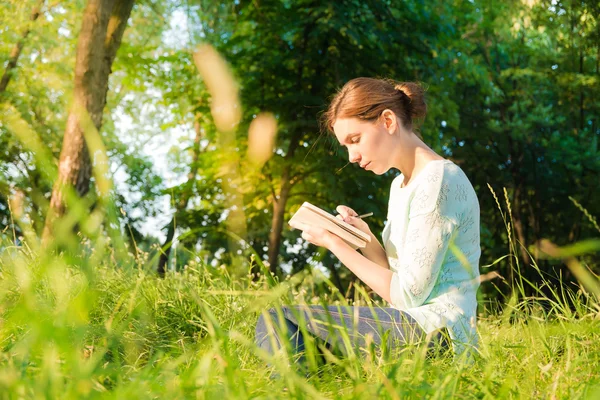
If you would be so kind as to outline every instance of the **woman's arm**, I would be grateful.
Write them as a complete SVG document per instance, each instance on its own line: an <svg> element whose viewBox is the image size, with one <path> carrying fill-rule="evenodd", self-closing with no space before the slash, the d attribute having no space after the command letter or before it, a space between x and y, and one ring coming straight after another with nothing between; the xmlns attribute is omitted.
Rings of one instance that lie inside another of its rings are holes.
<svg viewBox="0 0 600 400"><path fill-rule="evenodd" d="M336 216L345 222L366 233L371 237L371 240L366 247L360 250L363 255L374 263L389 269L387 254L377 238L371 231L368 225L365 221L358 217L358 214L350 207L343 205L338 205L336 210L339 214Z"/></svg>
<svg viewBox="0 0 600 400"><path fill-rule="evenodd" d="M367 243L366 247L360 250L363 255L368 259L376 264L386 268L390 269L386 252L375 235L372 233L370 233L371 238L371 242Z"/></svg>
<svg viewBox="0 0 600 400"><path fill-rule="evenodd" d="M379 243L375 238L375 242L378 246L381 253L375 253L381 259L382 252L385 267L381 265L355 251L347 244L342 240L333 235L326 247L349 269L364 283L385 300L391 303L390 288L393 273L389 268L388 261L384 251Z"/></svg>
<svg viewBox="0 0 600 400"><path fill-rule="evenodd" d="M385 300L390 302L390 287L392 280L393 272L388 268L386 260L386 267L381 266L367 258L351 248L347 243L337 236L322 228L295 221L292 227L303 231L302 236L304 239L318 246L322 246L328 249L349 269L363 282Z"/></svg>

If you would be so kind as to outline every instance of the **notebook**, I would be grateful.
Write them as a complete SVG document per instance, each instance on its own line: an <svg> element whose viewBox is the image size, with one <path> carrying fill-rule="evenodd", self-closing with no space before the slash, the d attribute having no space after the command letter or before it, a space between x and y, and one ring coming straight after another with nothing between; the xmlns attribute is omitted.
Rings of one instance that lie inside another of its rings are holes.
<svg viewBox="0 0 600 400"><path fill-rule="evenodd" d="M336 217L324 210L308 202L304 202L292 217L288 223L292 223L295 221L320 227L325 229L341 238L354 249L366 247L366 244L371 241L370 235L364 232Z"/></svg>

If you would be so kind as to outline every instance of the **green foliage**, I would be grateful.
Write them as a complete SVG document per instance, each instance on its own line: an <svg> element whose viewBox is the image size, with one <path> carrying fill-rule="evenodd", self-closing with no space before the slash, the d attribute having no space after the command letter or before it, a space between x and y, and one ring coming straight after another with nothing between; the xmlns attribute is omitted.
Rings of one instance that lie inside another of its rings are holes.
<svg viewBox="0 0 600 400"><path fill-rule="evenodd" d="M6 92L0 95L0 103L10 103L20 114L23 119L39 134L51 153L57 157L60 151L62 130L65 123L67 114L66 110L72 85L72 70L75 58L75 46L80 15L83 8L81 2L71 2L65 6L56 4L47 8L35 22L28 21L33 7L40 1L7 1L0 5L1 24L3 28L0 32L0 60L3 67L1 74L13 49L22 36L22 32L27 28L31 29L20 55L17 68L13 72ZM16 189L22 191L28 199L35 199L28 210L34 222L36 231L41 232L46 204L46 194L51 190L52 182L48 182L32 154L7 129L3 113L0 123L0 172L2 176L3 188L0 195L0 225L4 226L8 225L8 214L7 197Z"/></svg>
<svg viewBox="0 0 600 400"><path fill-rule="evenodd" d="M0 95L0 104L10 109L10 114L4 107L0 116L0 182L0 226L9 226L8 199L18 192L25 194L23 203L24 211L30 218L35 232L41 234L53 182L46 178L47 171L38 163L36 155L20 141L7 125L8 118L14 116L12 110L16 110L21 120L38 135L57 161L59 155L70 103L77 37L85 4L80 1L67 3L47 2L42 6L40 17L34 22L26 21L37 1L15 2L2 3L0 12L5 28L0 31L2 47L0 54L2 66L20 37L20 33L27 27L32 29L25 41L18 63L6 92ZM110 114L105 118L101 134L111 162L111 173L127 175L124 186L119 187L114 195L115 204L125 212L120 215L124 231L130 232L139 240L143 237L137 229L142 221L156 213L156 199L160 193L162 181L152 169L152 164L147 156L143 156L139 146L124 142L117 134ZM126 49L137 54L146 49L152 44L148 39L160 34L160 24L140 23L133 29L129 29L125 37L130 46ZM127 89L121 81L121 63L116 63L108 99L108 109L117 107ZM156 14L149 5L141 4L136 7L133 18ZM135 132L129 132L130 137L135 137ZM95 193L90 193L90 199L94 199Z"/></svg>
<svg viewBox="0 0 600 400"><path fill-rule="evenodd" d="M255 172L242 160L239 167L244 173L241 183L232 182L243 192L248 231L246 240L265 260L269 239L269 232L274 215L273 203L287 184L292 187L284 202L284 221L304 201L311 201L334 211L336 204L347 204L359 210L376 212L373 230L381 230L385 215L387 191L393 174L377 178L354 166L349 167L335 140L319 130L317 115L326 105L328 97L348 79L359 75L421 78L425 74L437 74L441 71L432 67L432 62L444 45L431 38L451 31L450 21L438 16L444 14L446 6L440 5L435 9L411 3L403 3L389 7L377 2L357 2L318 3L308 1L296 3L262 2L258 3L244 2L231 7L203 2L189 14L192 41L207 41L217 48L229 61L242 86L244 117L239 129L237 147L243 155L245 149L248 125L259 111L269 111L275 114L279 126L275 152L265 167ZM204 205L189 212L191 219L179 227L193 231L211 214L224 206L225 197L215 198L214 178L221 164L218 144L216 148L210 148L200 157L206 160L196 183L198 195L212 199L213 209ZM288 251L298 238L284 226L280 260L295 271L303 269L309 259L323 260L333 273L347 276L332 259L323 258L319 249L304 247L294 254ZM216 230L196 237L200 244L214 254L224 247L225 237ZM393 29L398 22L413 23L415 30ZM445 104L441 102L432 107L433 118L438 118ZM397 62L397 54L404 54L402 63ZM182 82L192 82L195 77L190 76ZM174 66L168 70L181 70Z"/></svg>
<svg viewBox="0 0 600 400"><path fill-rule="evenodd" d="M321 133L316 119L336 89L355 76L377 76L420 81L428 88L428 115L420 129L426 143L461 166L474 184L481 203L482 265L491 265L504 279L482 287L485 300L502 302L519 289L514 274L518 267L529 282L538 280L535 265L547 277L573 282L575 277L558 260L541 258L529 248L543 238L562 245L597 236L598 197L600 115L598 67L598 5L594 2L569 3L552 1L464 2L299 1L219 2L198 0L193 2L137 1L113 68L102 134L110 159L112 175L120 181L111 198L119 221L114 228L126 233L128 247L157 251L153 234L166 225L142 233L142 225L160 212L167 195L173 209L181 198L190 202L174 216L178 245L172 267L181 270L196 248L206 263L215 266L241 260L239 268L246 269L248 255L256 251L259 260L266 260L274 214L274 203L284 186L291 185L282 216L285 222L303 201L311 201L331 211L340 203L374 215L370 220L374 233L382 230L386 215L388 189L395 172L378 177L347 163L347 157L334 138ZM70 98L76 42L84 2L45 3L38 21L27 21L35 1L12 1L1 4L0 57L3 68L24 29L31 28L6 93L1 94L0 135L0 236L11 238L8 199L24 193L23 206L35 234L41 233L52 183L47 170L9 128L8 119L16 116L41 138L56 161L58 156ZM201 41L210 43L227 59L240 86L243 116L236 132L234 159L240 176L223 175L222 165L231 161L210 116L211 98L193 63L192 52ZM286 270L297 272L321 264L339 289L346 292L354 278L332 255L301 242L283 223L278 260ZM278 122L276 149L267 164L257 171L245 158L248 126L261 111L273 112ZM163 182L147 153L147 142L166 143L171 133L184 132L183 138L167 155L170 183ZM224 229L231 195L242 200L247 232L242 247L230 248L232 233ZM488 186L507 188L509 227L499 214ZM191 165L193 123L198 122L202 136L197 165ZM169 41L169 26L184 25L187 41ZM583 255L582 264L598 274L598 252ZM95 205L95 192L82 204ZM196 167L199 172L188 181L185 176ZM528 285L522 295L533 295L536 291ZM16 224L14 237L25 235ZM235 194L223 190L228 186L236 188ZM502 259L508 244L511 256Z"/></svg>
<svg viewBox="0 0 600 400"><path fill-rule="evenodd" d="M598 192L600 116L598 56L600 10L595 2L521 1L496 2L254 1L138 2L114 64L102 137L110 157L112 175L125 177L106 205L90 215L97 195L68 199L70 208L50 249L41 249L37 238L43 223L70 100L77 34L84 1L45 3L38 21L27 21L35 0L0 3L0 59L3 68L25 28L31 29L6 92L0 96L0 398L11 397L332 398L474 397L479 398L596 398L600 394L597 279L598 265ZM343 203L363 212L373 211L372 230L382 230L392 172L379 178L350 165L335 139L320 132L316 118L338 86L359 75L422 81L428 87L429 113L420 130L427 144L459 164L474 183L482 209L482 273L494 271L503 278L483 283L480 299L481 356L470 366L441 358L427 359L419 348L380 353L366 349L362 357L332 358L305 379L280 358L269 358L252 344L257 315L274 304L329 303L377 305L330 254L298 242L298 234L283 228L279 260L292 271L285 279L272 276L264 265L273 215L273 201L284 185L294 181L285 205L284 220L305 200L332 210ZM224 175L221 166L231 162L210 115L210 97L192 62L193 47L200 42L210 42L229 62L241 88L243 115L233 147L240 176ZM156 240L140 233L140 224L157 213L157 203L163 195L190 199L188 207L176 213L179 246L173 253L175 269L164 279L155 278ZM199 172L188 182L166 187L143 151L145 142L178 129L191 132L196 122L202 135L197 165L191 165L193 145L186 138L168 153L169 170L183 177L197 166ZM257 113L271 111L279 123L274 156L258 171L244 158L248 127ZM241 249L230 249L232 233L224 229L229 194L242 198L248 231ZM187 21L189 43L169 43L164 34L175 14ZM546 260L533 244L544 237L565 247ZM29 145L33 133L47 147L39 152ZM269 361L283 379L269 381ZM9 198L17 197L19 210L9 211ZM317 262L327 268L329 277L312 267ZM224 191L226 185L238 189L233 195ZM574 278L586 277L583 288Z"/></svg>
<svg viewBox="0 0 600 400"><path fill-rule="evenodd" d="M494 209L494 200L483 190L487 184L507 187L514 226L513 234L519 243L515 249L528 278L536 274L528 265L532 262L520 249L545 237L560 244L595 235L594 226L586 222L584 214L566 202L570 194L593 216L600 213L593 199L600 166L598 146L600 104L594 93L598 93L598 20L598 6L594 3L541 2L529 6L520 2L496 3L481 2L467 7L463 38L453 61L457 79L454 86L460 126L443 129L443 136L450 136L453 145L449 147L451 157L461 161L462 166L474 183L480 199L484 228L482 238L483 257L497 258L502 252L498 242L503 225ZM551 274L554 267L551 262L537 261L541 268ZM592 255L585 258L590 266L598 265L597 256ZM500 267L500 273L508 278L510 267L508 263Z"/></svg>

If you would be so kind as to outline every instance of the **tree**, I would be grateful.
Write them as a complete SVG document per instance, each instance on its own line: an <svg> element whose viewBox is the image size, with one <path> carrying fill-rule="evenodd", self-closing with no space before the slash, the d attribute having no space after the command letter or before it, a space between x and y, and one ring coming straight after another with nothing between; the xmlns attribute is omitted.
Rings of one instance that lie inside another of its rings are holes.
<svg viewBox="0 0 600 400"><path fill-rule="evenodd" d="M37 13L36 7L40 1L23 2L1 2L0 11L5 28L0 33L0 62L7 68L14 59L16 43L23 42L16 66L5 75L10 79L0 103L3 117L5 112L11 113L19 118L41 137L53 157L58 158L65 121L64 111L67 107L67 94L70 90L76 43L70 33L76 30L76 24L80 23L76 17L83 9L78 2L66 5L53 4L38 10L41 16L32 21L32 17ZM0 226L10 219L8 215L8 198L18 192L24 194L23 207L33 230L41 236L49 196L54 178L48 174L48 170L40 165L35 155L19 141L18 137L0 117L0 179L7 188L0 193ZM28 32L24 41L24 32Z"/></svg>
<svg viewBox="0 0 600 400"><path fill-rule="evenodd" d="M59 174L53 190L43 235L43 241L47 242L52 236L52 227L56 219L65 213L65 185L73 186L79 196L84 196L89 190L91 171L91 162L84 135L83 120L86 112L98 132L102 125L102 117L108 89L108 80L112 66L133 6L134 0L89 0L85 10L78 42L75 71L73 102L67 121L59 163Z"/></svg>
<svg viewBox="0 0 600 400"><path fill-rule="evenodd" d="M600 158L597 144L600 131L596 124L600 104L597 97L589 94L598 92L598 7L596 3L528 2L513 1L500 4L473 4L460 2L463 40L456 44L449 81L454 81L454 108L458 109L459 124L441 129L444 137L450 140L450 154L463 162L465 170L475 183L481 203L483 230L483 255L491 261L505 253L502 243L512 242L510 259L517 261L500 265L500 271L509 284L502 288L509 293L517 290L517 273L533 282L540 280L537 271L530 266L535 261L545 274L554 275L554 265L536 258L536 253L527 250L543 237L562 244L578 240L582 235L582 225L586 224L587 236L592 235L593 227L569 200L569 196L576 198L595 216L600 211L593 199L598 195L596 182L600 173ZM487 189L488 183L494 187L502 204L506 203L501 188L506 187L510 210L505 210L510 232L506 228L495 202ZM526 285L526 291L533 294L533 289Z"/></svg>

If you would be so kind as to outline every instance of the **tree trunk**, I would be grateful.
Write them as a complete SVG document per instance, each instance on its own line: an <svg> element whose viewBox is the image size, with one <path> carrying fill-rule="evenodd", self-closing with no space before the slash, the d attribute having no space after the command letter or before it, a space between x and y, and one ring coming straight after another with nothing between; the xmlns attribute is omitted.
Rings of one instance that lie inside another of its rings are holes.
<svg viewBox="0 0 600 400"><path fill-rule="evenodd" d="M197 118L194 125L196 135L195 136L193 148L193 153L190 172L188 173L187 180L185 184L185 188L179 200L176 204L176 209L170 222L166 239L162 246L163 250L160 255L157 270L157 272L160 277L164 277L167 270L167 265L172 247L172 243L175 235L175 228L176 216L181 213L186 209L192 194L192 189L198 170L198 161L200 153L200 143L202 139L202 132L200 124Z"/></svg>
<svg viewBox="0 0 600 400"><path fill-rule="evenodd" d="M281 178L281 187L279 195L273 195L273 214L271 230L269 236L268 256L269 268L272 273L277 274L278 268L278 261L279 249L281 245L281 237L286 206L292 186L292 184L289 178L289 171L290 167L286 166Z"/></svg>
<svg viewBox="0 0 600 400"><path fill-rule="evenodd" d="M12 72L16 68L18 60L25 43L25 41L31 30L31 24L36 21L40 14L40 11L45 1L46 0L40 0L37 5L33 9L30 18L29 24L21 34L21 38L17 42L13 48L10 54L9 60L2 77L0 81L0 95L5 92L11 78Z"/></svg>
<svg viewBox="0 0 600 400"><path fill-rule="evenodd" d="M68 117L59 161L58 176L54 186L43 234L43 242L47 243L52 237L52 227L56 219L63 215L65 211L64 195L66 187L72 186L81 198L88 192L91 174L91 162L84 135L82 113L88 113L96 130L100 130L102 123L102 116L106 101L109 75L135 0L89 0L85 10L78 42L75 70L73 101Z"/></svg>

